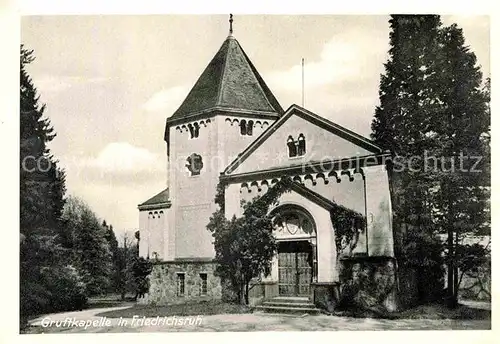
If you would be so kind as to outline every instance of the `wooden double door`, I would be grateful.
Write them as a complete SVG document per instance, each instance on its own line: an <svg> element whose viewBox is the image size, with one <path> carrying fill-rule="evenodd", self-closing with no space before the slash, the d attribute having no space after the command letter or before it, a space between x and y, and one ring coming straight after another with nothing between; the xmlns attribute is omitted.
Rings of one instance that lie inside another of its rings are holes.
<svg viewBox="0 0 500 344"><path fill-rule="evenodd" d="M310 292L310 285L312 281L312 261L313 261L311 245L306 241L293 241L289 242L283 242L279 243L278 248L279 292L280 296L309 296Z"/></svg>

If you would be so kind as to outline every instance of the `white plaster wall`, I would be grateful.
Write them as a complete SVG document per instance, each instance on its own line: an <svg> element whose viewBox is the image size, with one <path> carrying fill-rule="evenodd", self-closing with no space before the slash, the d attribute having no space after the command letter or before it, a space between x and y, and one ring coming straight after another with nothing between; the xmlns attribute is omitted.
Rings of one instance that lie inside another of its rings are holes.
<svg viewBox="0 0 500 344"><path fill-rule="evenodd" d="M373 153L327 130L320 127L314 123L295 114L293 114L269 137L239 166L232 173L236 174L268 169L275 167L298 165L312 161L331 160L349 157L363 156ZM288 158L287 140L290 135L296 140L300 133L304 134L306 141L306 154L301 157Z"/></svg>
<svg viewBox="0 0 500 344"><path fill-rule="evenodd" d="M318 282L333 282L338 281L337 260L335 241L335 233L331 223L329 211L298 194L292 191L283 194L279 199L278 206L289 204L297 205L303 208L311 214L315 222L317 230L317 257L318 275L317 273ZM247 188L240 192L241 183L236 184L230 184L226 190L226 207L225 212L227 219L234 215L240 216L242 211L240 204L240 200L248 200L256 196L265 192L264 188L260 193L254 192L248 193ZM263 279L265 281L278 281L278 265L277 256L272 262L272 266L271 275Z"/></svg>
<svg viewBox="0 0 500 344"><path fill-rule="evenodd" d="M366 184L367 220L368 242L369 256L394 256L392 224L392 212L388 174L384 165L379 165L364 168Z"/></svg>
<svg viewBox="0 0 500 344"><path fill-rule="evenodd" d="M214 199L220 174L226 166L265 129L254 119L255 124L252 136L241 136L238 124L232 122L246 117L216 114L210 118L201 120L205 124L200 124L199 138L190 139L187 128L183 128L187 123L170 127L170 148L168 180L172 205L168 220L170 231L165 249L169 259L180 257L213 257L215 253L213 247L211 233L207 231L206 226L212 213L216 210ZM185 165L187 157L192 153L196 153L202 156L204 165L199 176L191 176Z"/></svg>
<svg viewBox="0 0 500 344"><path fill-rule="evenodd" d="M231 219L234 216L238 217L242 215L242 210L240 204L241 199L240 188L240 184L229 184L225 191L225 215L227 219Z"/></svg>
<svg viewBox="0 0 500 344"><path fill-rule="evenodd" d="M148 254L149 243L149 239L148 216L148 211L139 211L139 227L140 237L141 239L139 243L139 256L146 258Z"/></svg>
<svg viewBox="0 0 500 344"><path fill-rule="evenodd" d="M165 249L169 231L168 230L168 208L160 208L162 209L146 210L139 211L139 228L140 232L139 253L140 256L153 258L156 251L159 259L165 259L167 255Z"/></svg>

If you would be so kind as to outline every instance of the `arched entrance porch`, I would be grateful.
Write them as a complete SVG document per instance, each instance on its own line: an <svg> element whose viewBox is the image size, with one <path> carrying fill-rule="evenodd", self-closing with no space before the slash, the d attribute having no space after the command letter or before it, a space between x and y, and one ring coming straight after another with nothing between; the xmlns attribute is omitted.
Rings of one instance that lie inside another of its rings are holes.
<svg viewBox="0 0 500 344"><path fill-rule="evenodd" d="M297 205L286 204L273 209L271 212L275 226L275 235L278 242L278 253L273 268L277 269L278 289L278 295L288 297L309 297L311 294L311 283L316 281L317 277L317 258L316 227L315 222L311 214L303 208Z"/></svg>

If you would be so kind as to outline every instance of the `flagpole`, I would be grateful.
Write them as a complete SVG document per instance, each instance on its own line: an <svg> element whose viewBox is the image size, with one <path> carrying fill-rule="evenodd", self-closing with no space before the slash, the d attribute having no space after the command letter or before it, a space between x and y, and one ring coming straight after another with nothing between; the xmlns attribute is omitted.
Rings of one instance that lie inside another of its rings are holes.
<svg viewBox="0 0 500 344"><path fill-rule="evenodd" d="M302 58L302 107L306 106L305 105L304 87L304 58Z"/></svg>

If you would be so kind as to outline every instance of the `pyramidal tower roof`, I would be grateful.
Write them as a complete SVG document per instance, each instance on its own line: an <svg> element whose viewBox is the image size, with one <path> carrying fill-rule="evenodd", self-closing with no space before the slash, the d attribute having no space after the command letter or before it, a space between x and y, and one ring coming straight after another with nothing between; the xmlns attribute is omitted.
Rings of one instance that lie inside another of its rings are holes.
<svg viewBox="0 0 500 344"><path fill-rule="evenodd" d="M239 112L244 112L281 115L284 111L238 42L232 35L232 23L229 35L197 81L179 108L168 120L180 120L188 116L213 110L235 110Z"/></svg>

